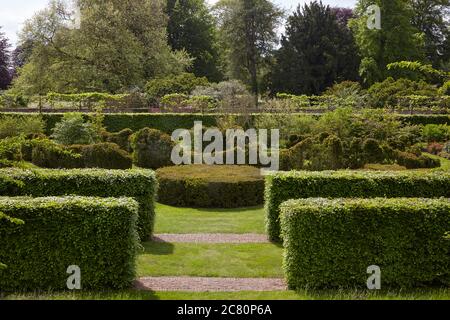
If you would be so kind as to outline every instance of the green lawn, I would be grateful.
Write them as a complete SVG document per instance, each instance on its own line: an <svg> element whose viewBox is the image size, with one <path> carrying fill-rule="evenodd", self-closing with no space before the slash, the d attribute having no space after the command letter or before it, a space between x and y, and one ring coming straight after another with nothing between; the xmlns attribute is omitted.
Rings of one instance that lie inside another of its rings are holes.
<svg viewBox="0 0 450 320"><path fill-rule="evenodd" d="M265 229L264 223L265 219L264 209L261 207L255 208L233 209L194 209L170 207L165 205L157 204L156 209L156 228L155 233L170 233L174 234L203 233L230 233L241 234L248 233L265 234Z"/></svg>
<svg viewBox="0 0 450 320"><path fill-rule="evenodd" d="M317 291L303 290L298 292L290 291L260 292L212 292L204 293L182 292L157 292L139 291L131 290L105 293L83 292L28 294L16 294L7 296L3 299L12 300L450 300L450 289L422 289L413 291L382 291L378 292L363 290L329 290Z"/></svg>
<svg viewBox="0 0 450 320"><path fill-rule="evenodd" d="M435 159L439 159L441 162L441 167L439 168L446 170L450 170L450 160L447 159L442 157L437 156L427 153L425 154L430 157Z"/></svg>
<svg viewBox="0 0 450 320"><path fill-rule="evenodd" d="M139 277L150 276L194 276L217 277L275 277L283 278L282 263L282 248L273 244L238 244L234 245L226 244L191 244L153 243L149 242L144 244L145 250L138 258L138 273Z"/></svg>

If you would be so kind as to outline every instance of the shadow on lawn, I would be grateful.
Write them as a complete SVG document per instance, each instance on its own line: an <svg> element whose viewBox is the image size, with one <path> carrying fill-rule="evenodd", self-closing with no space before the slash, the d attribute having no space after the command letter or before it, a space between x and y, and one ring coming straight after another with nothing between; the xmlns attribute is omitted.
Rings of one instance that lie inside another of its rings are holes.
<svg viewBox="0 0 450 320"><path fill-rule="evenodd" d="M152 242L147 242L143 244L144 250L143 254L162 255L172 255L174 252L174 248L175 248L174 244L168 242L160 241L150 241Z"/></svg>

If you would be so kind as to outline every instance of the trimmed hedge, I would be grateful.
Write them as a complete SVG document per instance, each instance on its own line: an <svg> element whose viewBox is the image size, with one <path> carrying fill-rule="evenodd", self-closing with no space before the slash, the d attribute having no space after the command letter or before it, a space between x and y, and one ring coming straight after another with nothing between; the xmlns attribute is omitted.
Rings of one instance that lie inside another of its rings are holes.
<svg viewBox="0 0 450 320"><path fill-rule="evenodd" d="M450 199L398 198L394 199L376 198L374 199L315 199L293 200L283 203L281 207L281 222L285 251L283 264L288 284L291 289L310 288L365 287L368 279L367 268L372 265L380 266L381 272L381 288L391 287L450 286L450 241L444 238L445 234L450 228Z"/></svg>
<svg viewBox="0 0 450 320"><path fill-rule="evenodd" d="M401 197L420 197L427 198L450 197L450 172L443 171L429 172L408 171L388 172L350 171L294 172L281 172L266 177L265 203L266 209L266 230L271 240L280 241L279 205L285 201L292 199L315 198L365 198L386 197L390 198Z"/></svg>
<svg viewBox="0 0 450 320"><path fill-rule="evenodd" d="M180 166L163 168L157 171L157 175L159 183L158 201L164 204L175 206L184 207L217 208L234 208L255 206L263 204L264 200L264 179L260 174L260 170L254 167L244 166L227 166L191 165L189 166Z"/></svg>
<svg viewBox="0 0 450 320"><path fill-rule="evenodd" d="M0 211L14 218L22 220L24 224L12 224L4 219L0 219L0 260L7 266L0 271L0 291L23 291L67 289L66 283L69 276L66 272L69 266L76 265L81 268L81 284L83 289L121 289L130 287L135 277L135 262L139 241L136 231L136 222L138 214L138 203L131 198L92 198L72 197L60 198L53 197L49 198L0 198Z"/></svg>
<svg viewBox="0 0 450 320"><path fill-rule="evenodd" d="M134 198L139 204L138 232L141 239L145 240L152 236L154 228L155 213L154 208L154 201L157 191L157 182L155 173L150 170L113 170L91 169L58 170L36 169L30 170L10 169L0 169L0 195L7 196L30 196L37 197L73 195L82 196L105 197L116 197L114 198L127 197Z"/></svg>

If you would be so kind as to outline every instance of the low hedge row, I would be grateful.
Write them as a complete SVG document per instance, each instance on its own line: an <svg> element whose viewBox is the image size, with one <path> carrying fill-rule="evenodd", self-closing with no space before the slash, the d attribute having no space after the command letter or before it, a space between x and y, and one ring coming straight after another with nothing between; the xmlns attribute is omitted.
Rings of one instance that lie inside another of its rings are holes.
<svg viewBox="0 0 450 320"><path fill-rule="evenodd" d="M365 198L386 197L390 198L403 197L420 197L427 198L450 197L450 172L441 171L431 172L378 172L356 171L335 171L313 172L296 171L291 172L281 172L266 177L265 203L266 207L266 230L271 240L280 241L279 205L285 201L292 199L317 198Z"/></svg>
<svg viewBox="0 0 450 320"><path fill-rule="evenodd" d="M397 198L393 199L378 198L372 199L314 199L292 200L281 204L281 223L285 249L284 268L290 289L310 288L351 287L365 287L370 274L367 273L368 266L375 265L381 268L381 288L392 287L450 286L450 241L444 238L446 233L450 228L450 199Z"/></svg>
<svg viewBox="0 0 450 320"><path fill-rule="evenodd" d="M0 291L23 291L67 289L68 267L74 265L79 266L81 271L81 285L83 289L120 289L130 287L135 277L135 260L139 243L136 227L138 208L137 202L129 198L87 198L77 197L55 198L8 198L0 197L0 211L13 218L22 220L24 224L13 224L5 219L0 219L0 261L7 266L0 270Z"/></svg>
<svg viewBox="0 0 450 320"><path fill-rule="evenodd" d="M177 129L192 129L195 121L202 121L205 127L217 126L216 114L183 114L175 113L153 114L140 114L124 113L122 114L105 114L104 122L106 129L110 132L118 132L125 129L130 129L134 131L140 130L146 127L157 129L170 134ZM450 115L398 115L399 120L405 123L412 124L420 124L424 125L431 124L450 124ZM46 134L51 136L52 130L56 124L61 121L63 115L56 113L46 113L41 115L46 123ZM36 113L0 113L0 118L5 115L11 116L11 115L36 117L40 115ZM85 116L87 120L90 116L86 114Z"/></svg>
<svg viewBox="0 0 450 320"><path fill-rule="evenodd" d="M81 196L104 197L116 197L114 198L127 197L134 198L139 204L138 232L141 239L146 241L153 233L155 216L154 205L154 201L157 191L157 183L156 176L153 171L147 170L112 170L90 169L58 170L35 169L31 170L9 169L0 169L0 195L7 196L31 196L35 197L58 196L74 195Z"/></svg>
<svg viewBox="0 0 450 320"><path fill-rule="evenodd" d="M244 166L225 166L192 165L188 166L178 166L159 169L157 173L159 184L158 201L164 204L182 207L217 208L235 208L262 205L264 200L264 179L260 174L260 170L254 167Z"/></svg>

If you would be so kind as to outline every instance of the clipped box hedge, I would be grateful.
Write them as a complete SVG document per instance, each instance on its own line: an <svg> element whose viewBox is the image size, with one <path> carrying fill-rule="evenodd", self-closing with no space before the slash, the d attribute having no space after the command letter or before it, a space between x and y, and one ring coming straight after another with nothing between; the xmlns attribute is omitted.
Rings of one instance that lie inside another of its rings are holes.
<svg viewBox="0 0 450 320"><path fill-rule="evenodd" d="M284 268L289 287L293 289L305 288L366 287L369 276L367 272L368 267L374 265L381 268L381 288L397 287L450 286L450 240L445 238L446 232L450 230L450 199L391 198L355 199L319 199L290 200L281 205L281 223L285 249L284 260Z"/></svg>
<svg viewBox="0 0 450 320"><path fill-rule="evenodd" d="M292 199L315 198L366 198L385 197L389 198L402 197L420 197L427 198L450 197L450 172L442 171L429 172L409 171L387 172L349 171L335 171L313 172L295 171L291 172L281 172L266 177L265 205L266 215L266 230L271 240L280 241L279 205L285 201Z"/></svg>
<svg viewBox="0 0 450 320"><path fill-rule="evenodd" d="M150 170L113 170L91 169L58 170L38 169L28 170L12 169L0 169L0 195L7 196L31 196L35 197L60 196L72 195L94 197L130 197L135 199L139 204L138 232L141 239L146 241L153 233L155 216L154 203L157 191L157 182L155 173Z"/></svg>
<svg viewBox="0 0 450 320"><path fill-rule="evenodd" d="M138 212L138 203L130 198L90 198L86 197L14 198L0 197L0 211L11 217L23 220L23 224L15 225L4 219L0 219L0 261L7 267L0 269L0 291L26 291L67 289L67 281L70 275L66 272L69 266L75 265L80 267L82 289L118 289L130 287L135 277L135 260L139 243L136 227Z"/></svg>

